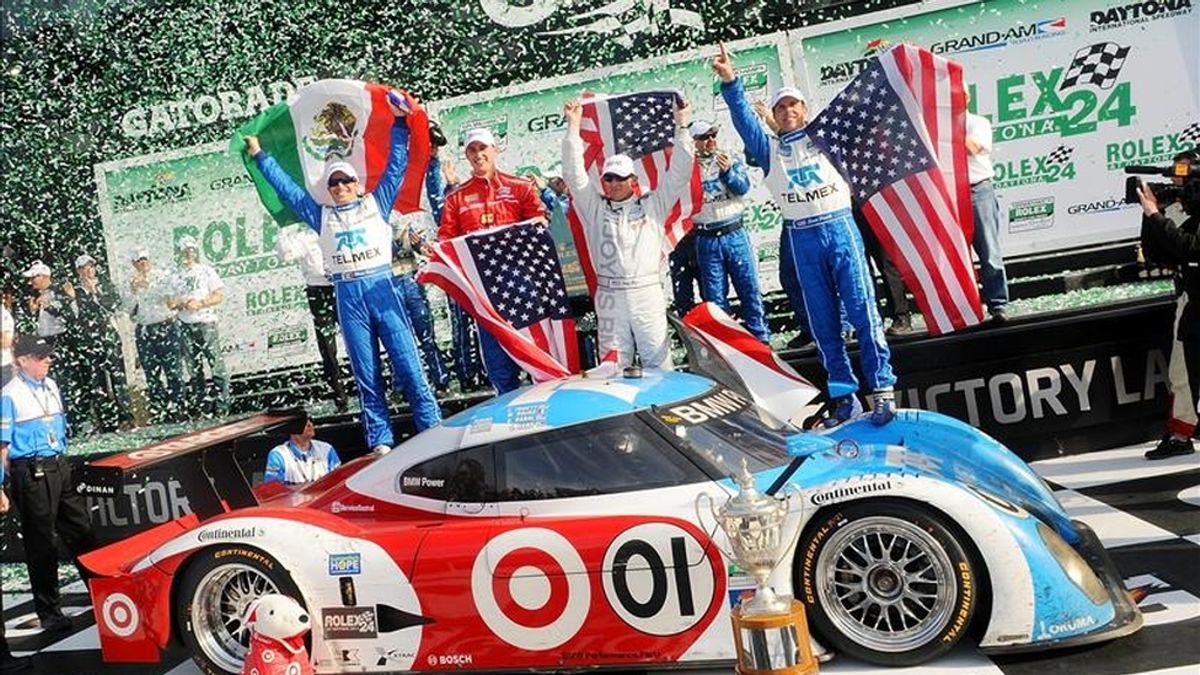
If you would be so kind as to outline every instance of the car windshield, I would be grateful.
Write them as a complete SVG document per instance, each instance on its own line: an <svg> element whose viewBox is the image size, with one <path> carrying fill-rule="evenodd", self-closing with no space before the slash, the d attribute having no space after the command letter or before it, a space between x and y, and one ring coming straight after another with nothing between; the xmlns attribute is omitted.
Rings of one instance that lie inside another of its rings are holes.
<svg viewBox="0 0 1200 675"><path fill-rule="evenodd" d="M652 411L654 418L667 427L678 444L713 475L734 476L740 473L743 458L753 473L784 465L791 461L786 449L786 437L798 432L793 427L776 419L745 397L729 389L717 388L699 397L667 406L655 406Z"/></svg>

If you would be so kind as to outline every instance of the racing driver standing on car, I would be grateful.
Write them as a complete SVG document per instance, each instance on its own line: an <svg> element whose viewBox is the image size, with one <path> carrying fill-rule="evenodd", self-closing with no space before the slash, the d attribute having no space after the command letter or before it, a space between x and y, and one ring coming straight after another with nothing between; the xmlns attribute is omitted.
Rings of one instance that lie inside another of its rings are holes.
<svg viewBox="0 0 1200 675"><path fill-rule="evenodd" d="M602 166L600 186L593 186L585 169L584 146L580 133L583 109L579 102L572 100L563 105L568 127L562 143L562 169L574 206L587 236L589 252L596 274L595 302L600 356L616 349L620 368L631 365L636 351L645 367L668 369L673 368L667 326L667 303L660 276L665 230L664 223L679 196L688 190L695 167L695 151L687 130L691 111L685 102L675 102L675 124L674 154L665 179L657 190L635 195L636 176L632 159L624 154L609 155Z"/></svg>
<svg viewBox="0 0 1200 675"><path fill-rule="evenodd" d="M408 130L405 111L388 102L395 117L391 133L391 150L386 167L372 193L362 194L356 170L346 161L330 161L323 174L334 206L322 206L291 179L274 159L262 150L256 136L245 137L246 146L266 180L285 203L317 232L327 271L334 283L337 311L363 409L363 424L367 445L378 452L389 452L394 440L377 343L381 341L387 351L398 388L402 388L409 403L418 432L440 423L441 417L437 402L425 374L404 305L392 286L391 257L393 232L385 217L395 199L407 164Z"/></svg>
<svg viewBox="0 0 1200 675"><path fill-rule="evenodd" d="M437 238L443 241L481 230L536 219L546 222L544 209L536 188L532 182L527 179L498 171L495 164L498 152L495 136L488 128L478 128L467 131L464 141L464 152L471 169L471 176L446 195ZM520 369L492 335L481 327L479 335L484 364L490 381L499 395L520 387Z"/></svg>
<svg viewBox="0 0 1200 675"><path fill-rule="evenodd" d="M792 86L779 89L772 98L771 111L778 128L778 137L767 136L753 111L724 44L711 66L722 81L721 93L730 110L732 120L749 153L763 167L766 183L782 212L785 227L779 254L793 258L821 361L828 374L829 416L824 423L829 427L848 420L863 411L856 395L859 387L840 330L839 299L858 334L863 372L874 393L872 423L885 425L895 414L894 386L896 380L890 364L890 353L876 305L872 277L867 265L863 242L853 219L849 187L829 160L813 145L803 128L807 123L807 106L802 93ZM814 185L832 188L828 190L807 190Z"/></svg>

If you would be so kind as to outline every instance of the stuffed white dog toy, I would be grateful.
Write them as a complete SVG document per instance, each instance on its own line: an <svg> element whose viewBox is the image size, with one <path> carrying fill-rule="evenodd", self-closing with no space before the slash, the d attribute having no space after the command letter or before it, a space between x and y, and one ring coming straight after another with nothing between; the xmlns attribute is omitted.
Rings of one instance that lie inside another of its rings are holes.
<svg viewBox="0 0 1200 675"><path fill-rule="evenodd" d="M308 614L298 602L290 597L278 594L269 594L260 598L250 606L245 622L252 629L252 637L242 671L243 675L313 675L314 671L303 638L311 628Z"/></svg>

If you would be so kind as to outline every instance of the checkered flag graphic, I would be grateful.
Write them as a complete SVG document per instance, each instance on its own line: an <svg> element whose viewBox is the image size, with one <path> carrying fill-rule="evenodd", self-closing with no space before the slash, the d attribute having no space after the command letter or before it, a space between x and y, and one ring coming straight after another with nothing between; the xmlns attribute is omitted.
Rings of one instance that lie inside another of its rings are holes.
<svg viewBox="0 0 1200 675"><path fill-rule="evenodd" d="M1180 134L1180 139L1182 140L1191 142L1195 144L1200 144L1200 122L1193 122L1186 127Z"/></svg>
<svg viewBox="0 0 1200 675"><path fill-rule="evenodd" d="M1111 88L1116 81L1130 49L1111 42L1106 42L1089 46L1077 51L1060 86L1060 91L1081 84L1094 84L1103 89Z"/></svg>
<svg viewBox="0 0 1200 675"><path fill-rule="evenodd" d="M1073 148L1064 146L1060 146L1047 154L1046 159L1047 163L1052 164L1058 164L1065 163L1069 161L1073 152Z"/></svg>

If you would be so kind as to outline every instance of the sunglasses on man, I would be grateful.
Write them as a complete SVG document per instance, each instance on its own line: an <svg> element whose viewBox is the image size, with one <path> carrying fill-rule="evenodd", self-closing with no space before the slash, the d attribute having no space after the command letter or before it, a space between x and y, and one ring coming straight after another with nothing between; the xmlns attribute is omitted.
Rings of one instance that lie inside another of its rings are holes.
<svg viewBox="0 0 1200 675"><path fill-rule="evenodd" d="M342 177L338 178L331 178L328 182L327 186L331 188L335 186L342 185L350 185L355 183L358 181L356 179L348 177Z"/></svg>
<svg viewBox="0 0 1200 675"><path fill-rule="evenodd" d="M630 176L620 176L611 173L607 173L602 176L602 180L609 183L616 182L622 182L628 179Z"/></svg>

